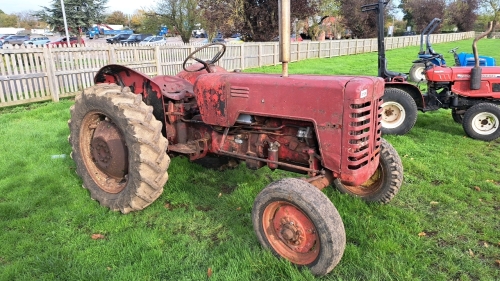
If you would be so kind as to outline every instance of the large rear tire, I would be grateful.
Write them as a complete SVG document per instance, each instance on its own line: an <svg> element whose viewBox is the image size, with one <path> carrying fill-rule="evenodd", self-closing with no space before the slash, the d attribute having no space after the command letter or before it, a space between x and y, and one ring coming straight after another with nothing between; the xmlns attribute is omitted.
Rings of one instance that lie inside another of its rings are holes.
<svg viewBox="0 0 500 281"><path fill-rule="evenodd" d="M417 107L414 99L406 92L397 88L386 88L383 95L382 114L382 134L403 135L409 132L415 124L417 119Z"/></svg>
<svg viewBox="0 0 500 281"><path fill-rule="evenodd" d="M381 142L381 147L379 165L374 174L364 183L358 186L351 186L343 184L339 179L334 179L333 184L340 192L361 198L366 201L370 202L387 203L392 200L399 191L403 180L403 168L401 160L397 152L391 144L384 139Z"/></svg>
<svg viewBox="0 0 500 281"><path fill-rule="evenodd" d="M68 122L70 130L69 141L72 147L71 155L76 164L76 171L83 181L83 187L89 190L91 197L112 210L119 210L123 213L143 209L156 200L163 191L163 187L168 178L167 170L170 160L166 153L168 142L162 134L162 123L154 118L151 107L146 105L142 100L142 96L131 93L129 87L123 88L114 84L99 84L84 90L81 94L76 96L75 103L70 110L71 118Z"/></svg>
<svg viewBox="0 0 500 281"><path fill-rule="evenodd" d="M491 141L496 139L500 137L500 107L494 104L490 103L480 103L475 105L470 108L465 112L462 124L464 130L467 135L472 138L485 141Z"/></svg>
<svg viewBox="0 0 500 281"><path fill-rule="evenodd" d="M425 64L423 63L414 63L411 68L409 74L411 81L416 82L427 82L426 77L424 72L425 68Z"/></svg>
<svg viewBox="0 0 500 281"><path fill-rule="evenodd" d="M312 185L302 180L291 178L286 178L272 183L262 190L255 199L252 211L252 221L258 239L264 248L270 249L275 255L286 259L299 266L307 266L314 275L324 275L330 272L339 262L345 249L346 239L343 222L338 212L330 200L318 189Z"/></svg>

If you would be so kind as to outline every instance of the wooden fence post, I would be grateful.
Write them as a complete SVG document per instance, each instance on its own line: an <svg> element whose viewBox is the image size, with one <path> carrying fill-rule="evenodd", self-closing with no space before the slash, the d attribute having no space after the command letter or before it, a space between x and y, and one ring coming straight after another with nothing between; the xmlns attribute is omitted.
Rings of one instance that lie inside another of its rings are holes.
<svg viewBox="0 0 500 281"><path fill-rule="evenodd" d="M57 78L55 74L55 70L54 59L52 53L52 47L45 47L43 48L44 60L46 61L47 65L46 64L47 75L49 87L51 93L52 99L55 103L59 101L59 90L57 80Z"/></svg>
<svg viewBox="0 0 500 281"><path fill-rule="evenodd" d="M157 76L159 75L163 75L163 71L161 65L161 55L160 51L159 46L155 46L155 58L157 71L156 72Z"/></svg>
<svg viewBox="0 0 500 281"><path fill-rule="evenodd" d="M240 69L243 70L245 69L245 49L244 44L240 44L240 56L241 54L240 62L241 66L240 64Z"/></svg>

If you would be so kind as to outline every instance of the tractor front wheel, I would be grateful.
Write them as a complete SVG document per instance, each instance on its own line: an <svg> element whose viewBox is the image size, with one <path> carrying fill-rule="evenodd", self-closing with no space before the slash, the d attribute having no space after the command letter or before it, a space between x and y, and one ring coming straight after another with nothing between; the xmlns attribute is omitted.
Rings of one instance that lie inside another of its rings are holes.
<svg viewBox="0 0 500 281"><path fill-rule="evenodd" d="M425 69L425 64L423 63L416 63L414 64L413 64L410 70L409 74L411 81L418 83L419 82L427 82L424 71Z"/></svg>
<svg viewBox="0 0 500 281"><path fill-rule="evenodd" d="M170 160L166 153L168 142L162 134L162 123L154 118L151 107L146 105L142 100L142 96L131 93L129 87L123 88L114 84L98 84L85 90L75 98L75 104L70 108L71 118L68 122L70 130L69 141L72 147L71 155L76 164L76 171L83 181L83 187L89 190L91 197L102 205L114 210L119 210L123 213L143 209L156 200L163 191L163 187L168 178L167 170Z"/></svg>
<svg viewBox="0 0 500 281"><path fill-rule="evenodd" d="M500 135L500 107L494 104L490 103L480 103L475 105L470 108L465 112L462 124L464 130L467 135L472 138L485 141L491 141L497 139Z"/></svg>
<svg viewBox="0 0 500 281"><path fill-rule="evenodd" d="M417 117L417 107L413 98L406 92L397 88L386 88L383 95L382 114L382 134L403 135L410 131L416 123Z"/></svg>
<svg viewBox="0 0 500 281"><path fill-rule="evenodd" d="M339 262L344 252L346 240L344 227L341 217L332 202L318 189L312 185L302 180L293 178L286 178L270 184L258 194L253 205L252 214L253 225L258 239L264 248L270 249L275 255L286 259L299 266L307 266L314 275L324 275L330 272Z"/></svg>
<svg viewBox="0 0 500 281"><path fill-rule="evenodd" d="M403 177L403 168L401 160L397 152L389 142L382 138L380 154L379 166L373 175L364 183L358 186L351 186L343 184L339 179L334 179L333 184L340 192L345 193L362 198L364 200L369 202L388 203L398 193L402 183Z"/></svg>

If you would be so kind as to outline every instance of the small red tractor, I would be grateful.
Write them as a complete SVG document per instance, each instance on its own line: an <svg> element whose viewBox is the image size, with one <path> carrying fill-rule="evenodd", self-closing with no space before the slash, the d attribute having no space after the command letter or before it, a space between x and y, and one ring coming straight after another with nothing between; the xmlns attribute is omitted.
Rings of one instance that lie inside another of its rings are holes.
<svg viewBox="0 0 500 281"><path fill-rule="evenodd" d="M462 124L464 131L469 137L485 141L495 140L500 137L500 67L496 66L479 67L479 58L476 46L477 41L491 32L491 24L489 30L476 38L473 44L473 50L475 61L475 67L450 67L442 65L435 65L432 61L440 58L441 54L431 54L424 62L426 66L424 73L427 79L427 92L423 94L418 87L407 82L407 75L387 70L387 61L385 56L384 35L384 7L389 2L382 0L377 3L363 6L361 11L369 11L376 10L378 14L378 58L379 76L385 80L385 92L383 96L382 113L382 130L383 134L403 135L409 132L416 123L418 110L425 112L441 109L451 109L454 121Z"/></svg>
<svg viewBox="0 0 500 281"><path fill-rule="evenodd" d="M321 189L333 185L341 191L370 201L384 203L389 202L400 189L403 177L401 160L394 148L381 137L381 109L384 79L375 77L288 75L289 45L289 26L282 24L280 45L283 75L232 73L215 64L225 53L225 45L219 43L209 44L191 53L184 62L182 71L175 76L164 75L151 78L124 66L110 65L103 67L94 78L95 84L77 96L71 110L69 141L72 147L71 155L76 164L76 169L91 197L106 207L126 213L142 209L154 202L162 193L168 177L169 155L185 155L193 161L211 154L233 157L245 161L248 168L256 169L267 165L271 170L284 169L305 174L304 178L286 178L271 183L256 196L252 211L253 226L259 242L267 249L299 266L308 266L314 275L324 275L331 271L341 259L345 248L346 238L343 222L336 208ZM208 51L218 52L207 61L195 56ZM286 16L283 22L289 23L289 9L282 8Z"/></svg>

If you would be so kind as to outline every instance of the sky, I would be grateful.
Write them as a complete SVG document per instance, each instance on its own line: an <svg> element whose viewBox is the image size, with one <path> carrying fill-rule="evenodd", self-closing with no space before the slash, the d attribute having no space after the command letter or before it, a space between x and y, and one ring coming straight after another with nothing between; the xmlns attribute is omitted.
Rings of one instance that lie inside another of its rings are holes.
<svg viewBox="0 0 500 281"><path fill-rule="evenodd" d="M0 8L4 13L9 14L21 12L26 11L34 11L41 10L41 6L45 6L50 7L54 0L0 0ZM108 0L107 4L108 8L107 12L120 11L126 14L133 14L135 10L143 8L150 8L156 6L156 0Z"/></svg>

